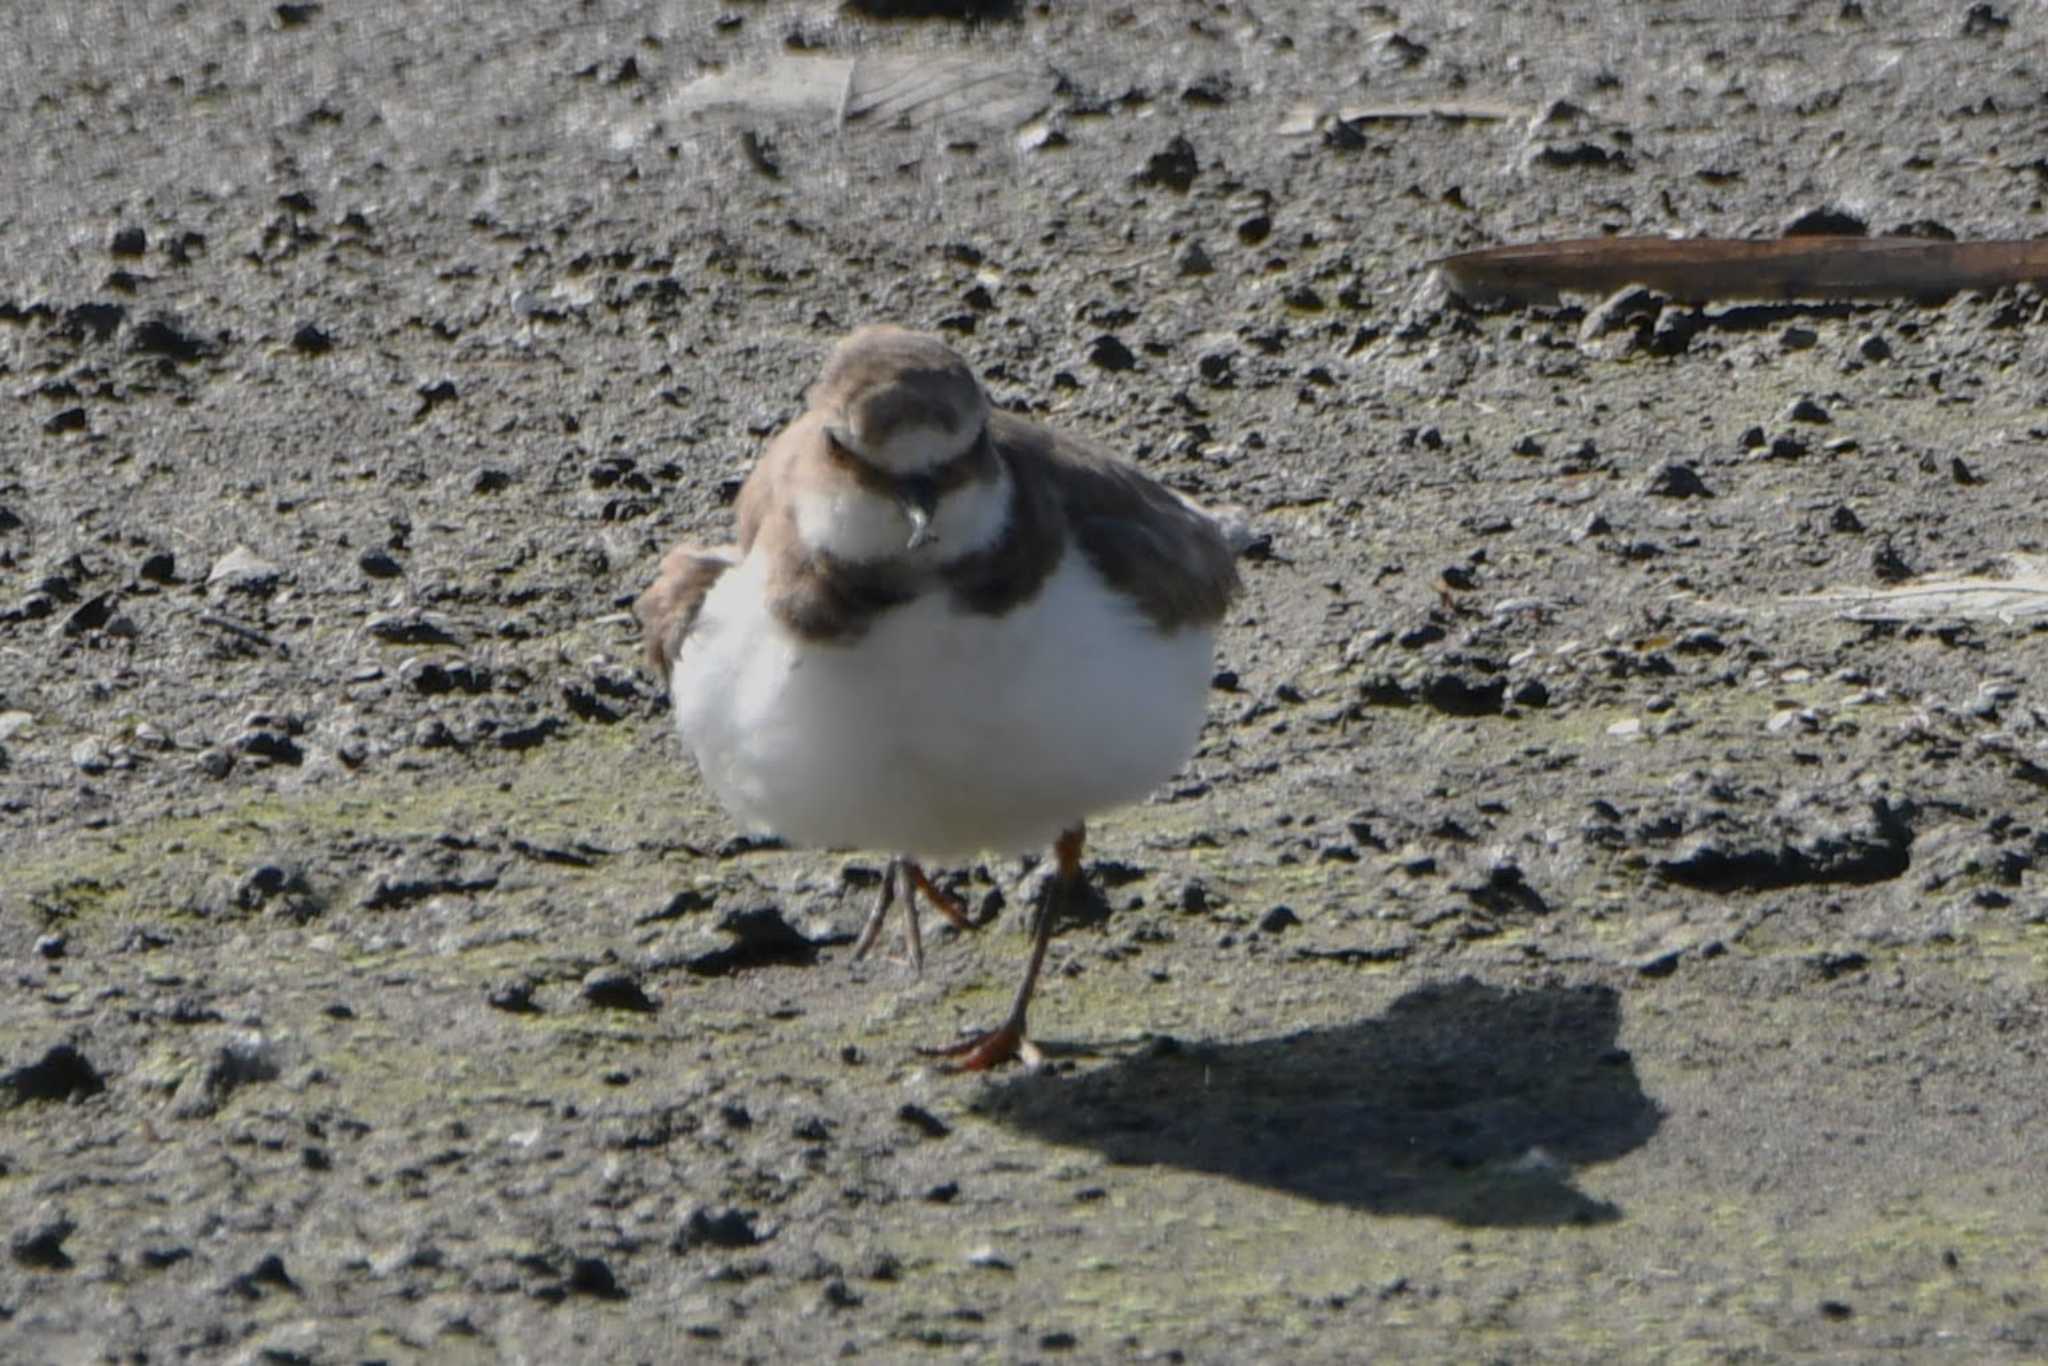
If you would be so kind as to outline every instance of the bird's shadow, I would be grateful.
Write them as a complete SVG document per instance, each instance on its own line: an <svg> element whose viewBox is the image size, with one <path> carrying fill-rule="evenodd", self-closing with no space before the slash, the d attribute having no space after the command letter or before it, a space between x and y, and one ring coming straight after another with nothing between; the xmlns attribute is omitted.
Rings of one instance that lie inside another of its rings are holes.
<svg viewBox="0 0 2048 1366"><path fill-rule="evenodd" d="M1411 990L1375 1019L1234 1045L1164 1044L1079 1076L1033 1073L995 1081L984 1096L985 1109L998 1121L1055 1143L1098 1150L1114 1163L1172 1165L1379 1213L1430 1216L1470 1226L1547 1226L1608 1222L1622 1217L1619 1208L1575 1187L1574 1171L1627 1154L1659 1128L1661 1110L1643 1092L1618 1035L1620 998L1608 986L1502 988L1467 979Z"/></svg>

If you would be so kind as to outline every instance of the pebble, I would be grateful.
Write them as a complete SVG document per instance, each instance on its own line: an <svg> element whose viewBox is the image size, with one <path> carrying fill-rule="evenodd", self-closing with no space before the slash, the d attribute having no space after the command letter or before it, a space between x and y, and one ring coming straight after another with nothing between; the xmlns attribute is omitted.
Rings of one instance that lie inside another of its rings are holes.
<svg viewBox="0 0 2048 1366"><path fill-rule="evenodd" d="M23 1267L46 1270L62 1270L73 1266L73 1260L63 1249L63 1243L77 1230L77 1223L61 1210L46 1209L39 1212L24 1226L10 1234L9 1245L11 1258Z"/></svg>
<svg viewBox="0 0 2048 1366"><path fill-rule="evenodd" d="M650 1012L658 1010L658 1002L647 993L633 973L619 966L612 965L594 969L583 978L581 993L585 1001L595 1008ZM500 1006L501 1009L519 1009L515 1006Z"/></svg>
<svg viewBox="0 0 2048 1366"><path fill-rule="evenodd" d="M207 587L227 592L237 592L260 596L270 594L278 585L283 574L278 566L262 557L245 545L238 545L214 562L207 575Z"/></svg>

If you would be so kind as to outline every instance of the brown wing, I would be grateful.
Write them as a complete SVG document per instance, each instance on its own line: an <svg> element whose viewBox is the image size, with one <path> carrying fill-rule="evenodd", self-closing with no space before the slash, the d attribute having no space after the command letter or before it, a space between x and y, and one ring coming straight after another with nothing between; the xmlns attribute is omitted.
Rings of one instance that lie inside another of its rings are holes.
<svg viewBox="0 0 2048 1366"><path fill-rule="evenodd" d="M675 660L702 607L704 599L720 575L737 564L739 556L734 547L705 548L685 542L671 549L663 558L655 580L636 600L634 612L642 627L646 662L652 672L666 684Z"/></svg>
<svg viewBox="0 0 2048 1366"><path fill-rule="evenodd" d="M993 418L993 432L1021 483L1043 480L1055 497L1072 536L1091 563L1110 585L1131 597L1145 615L1163 630L1218 622L1240 588L1233 549L1215 518L1094 444L1000 412Z"/></svg>

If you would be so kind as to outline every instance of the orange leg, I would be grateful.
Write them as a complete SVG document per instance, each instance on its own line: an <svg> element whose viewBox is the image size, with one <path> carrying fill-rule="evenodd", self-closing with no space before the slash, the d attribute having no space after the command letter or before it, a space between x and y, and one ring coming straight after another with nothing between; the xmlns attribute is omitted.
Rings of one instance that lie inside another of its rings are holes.
<svg viewBox="0 0 2048 1366"><path fill-rule="evenodd" d="M967 930L976 928L961 900L936 885L916 861L904 860L904 864L914 889L923 895L927 902L958 929Z"/></svg>
<svg viewBox="0 0 2048 1366"><path fill-rule="evenodd" d="M920 1054L951 1058L960 1070L985 1070L1014 1059L1035 1060L1037 1050L1028 1042L1025 1032L1028 1007L1049 946L1054 921L1081 886L1082 875L1080 861L1085 832L1079 822L1055 841L1056 873L1045 899L1035 908L1031 951L1025 974L1017 990L1009 1016L1001 1026L950 1045L919 1049Z"/></svg>

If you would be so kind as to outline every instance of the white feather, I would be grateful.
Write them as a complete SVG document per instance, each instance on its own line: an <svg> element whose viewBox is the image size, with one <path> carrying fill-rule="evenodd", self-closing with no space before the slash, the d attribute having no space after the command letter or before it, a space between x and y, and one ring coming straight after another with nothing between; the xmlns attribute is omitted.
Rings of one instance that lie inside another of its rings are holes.
<svg viewBox="0 0 2048 1366"><path fill-rule="evenodd" d="M933 858L1036 849L1088 814L1140 799L1175 772L1192 752L1204 720L1213 633L1198 627L1164 634L1106 585L1078 551L1070 549L1040 592L1004 615L962 613L942 591L884 612L853 645L807 644L789 633L766 610L764 557L753 556L714 586L672 676L679 729L713 792L742 820L799 844L877 850Z"/></svg>
<svg viewBox="0 0 2048 1366"><path fill-rule="evenodd" d="M797 489L794 497L797 530L805 545L849 563L869 563L903 556L910 533L910 521L897 503L846 479ZM934 510L927 541L916 554L937 564L993 545L1007 527L1013 482L1006 468L993 480L967 484L945 495Z"/></svg>

